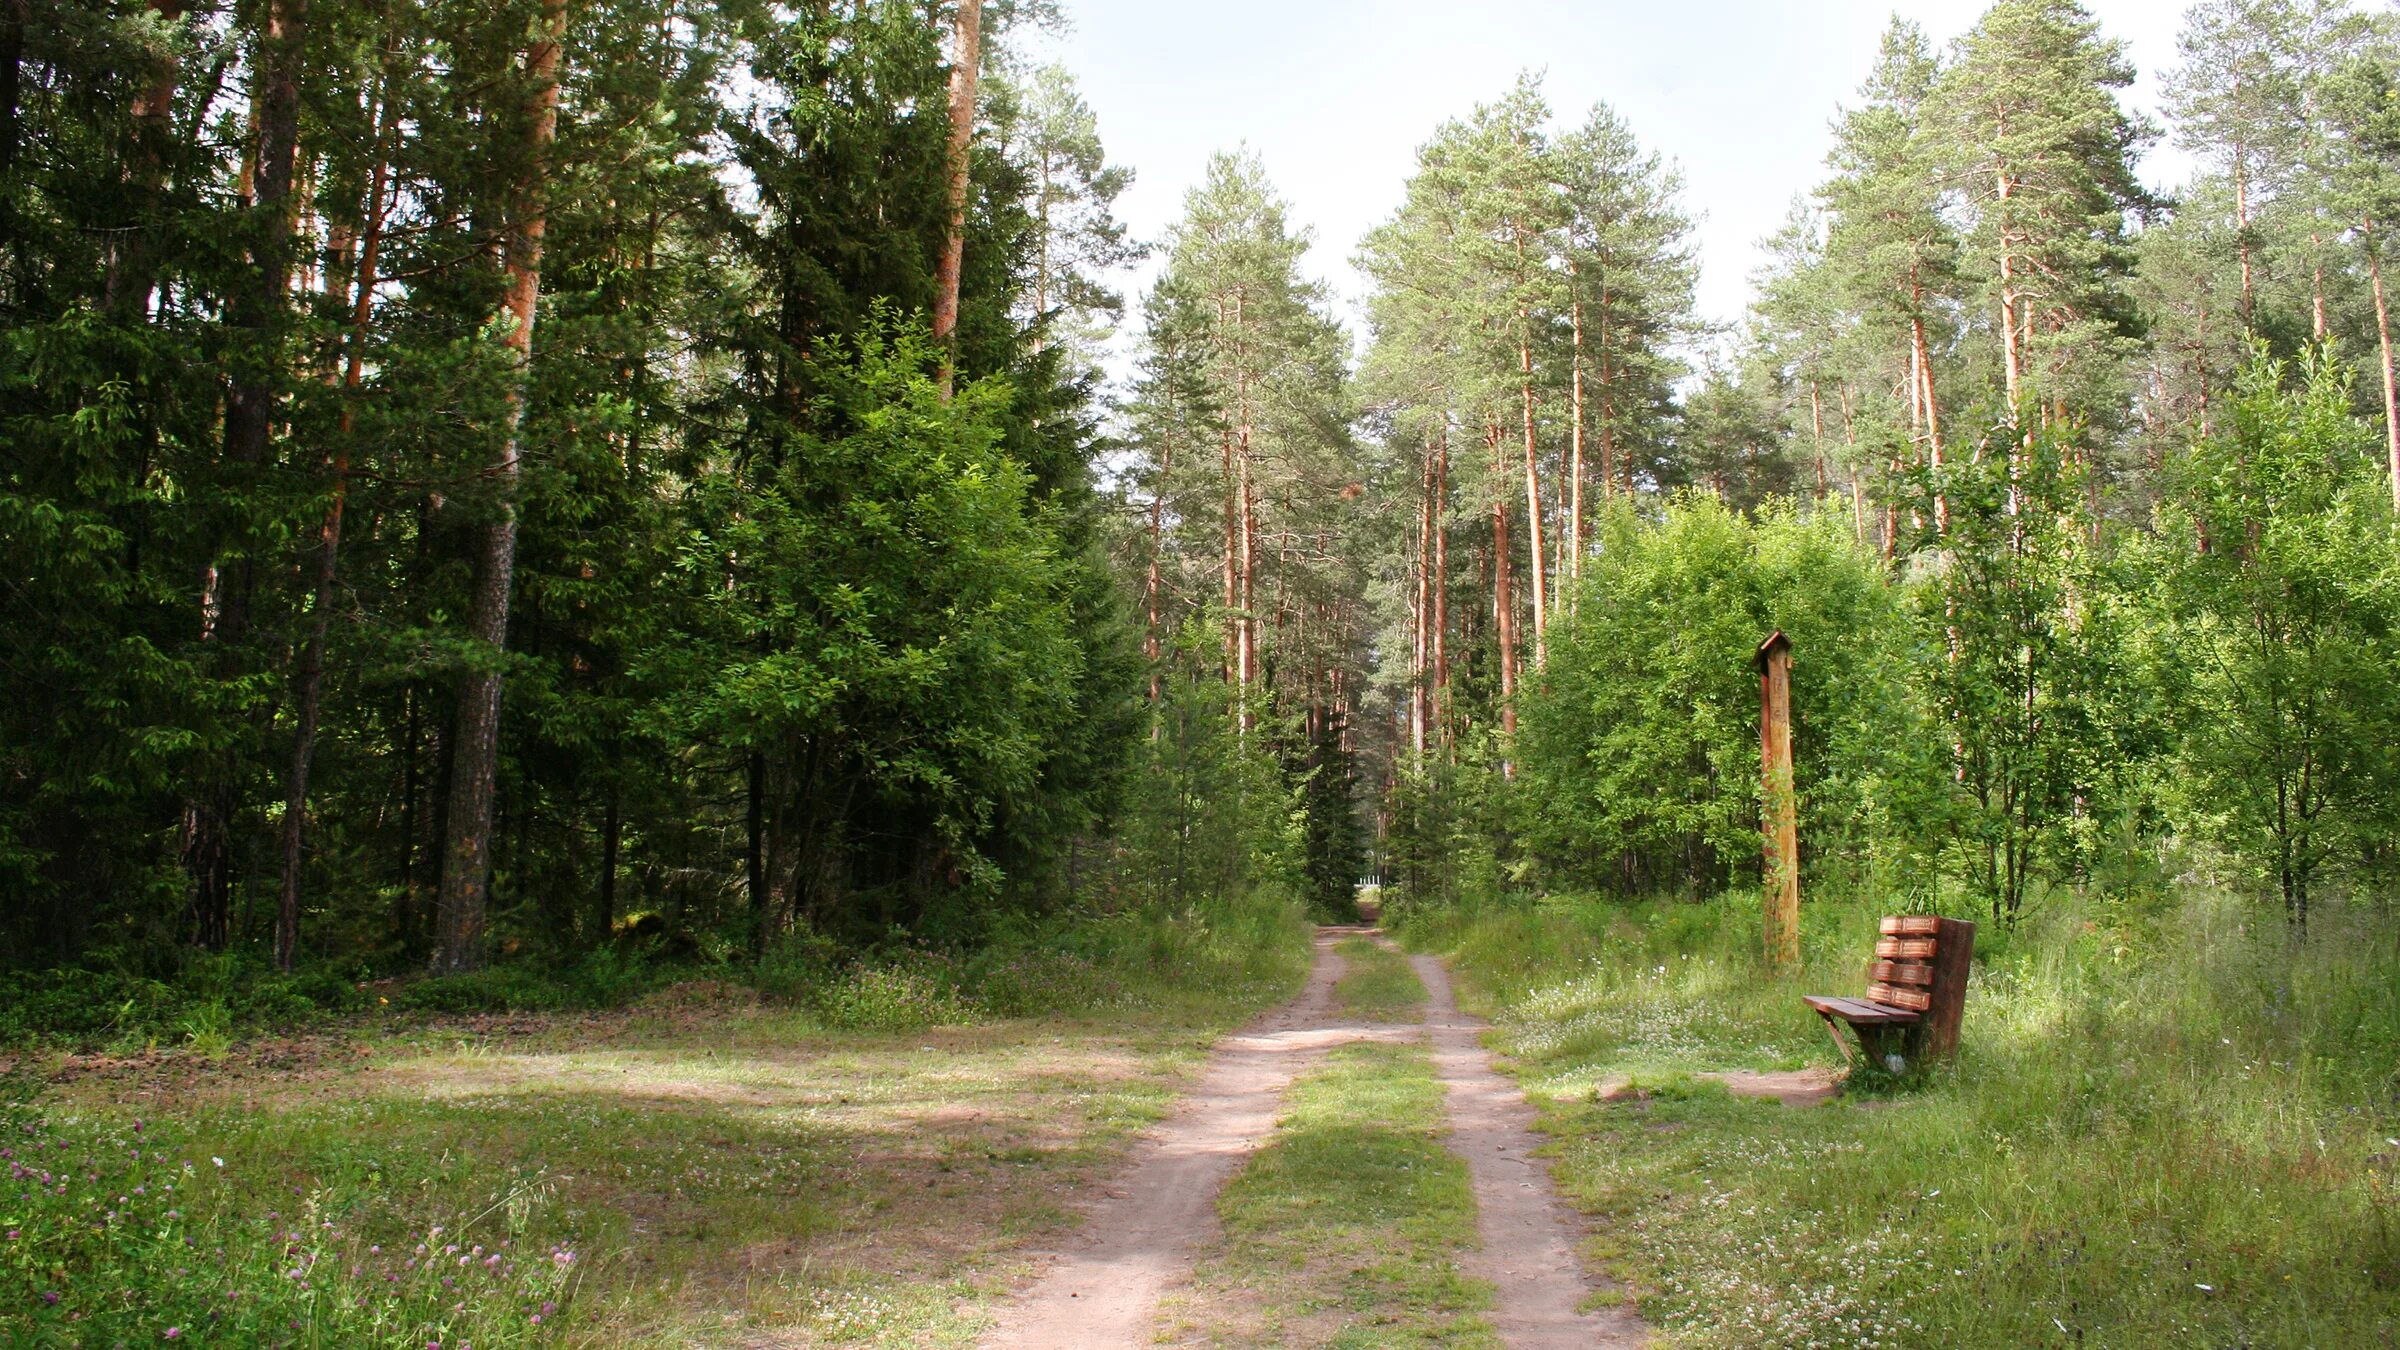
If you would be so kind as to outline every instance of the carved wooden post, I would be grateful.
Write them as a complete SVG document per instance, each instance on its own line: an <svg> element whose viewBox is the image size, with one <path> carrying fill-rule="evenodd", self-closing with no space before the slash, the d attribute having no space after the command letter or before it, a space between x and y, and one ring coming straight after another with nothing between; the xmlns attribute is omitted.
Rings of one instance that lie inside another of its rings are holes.
<svg viewBox="0 0 2400 1350"><path fill-rule="evenodd" d="M1762 679L1762 822L1764 841L1764 950L1770 963L1786 969L1798 962L1799 872L1790 698L1791 643L1779 629L1762 642L1753 659Z"/></svg>

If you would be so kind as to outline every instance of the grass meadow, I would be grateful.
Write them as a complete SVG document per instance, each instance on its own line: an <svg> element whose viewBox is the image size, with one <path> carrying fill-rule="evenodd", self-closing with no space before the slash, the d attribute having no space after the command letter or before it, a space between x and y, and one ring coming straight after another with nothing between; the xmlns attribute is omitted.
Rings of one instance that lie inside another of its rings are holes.
<svg viewBox="0 0 2400 1350"><path fill-rule="evenodd" d="M1168 1106L1218 1034L1297 989L1309 961L1308 926L1296 908L1263 904L1089 921L964 972L927 959L846 968L772 998L732 985L678 984L620 1009L339 1024L305 1035L115 1058L20 1049L0 1117L0 1341L15 1345L405 1346L484 1350L533 1345L969 1344L1030 1243L1070 1222L1065 1204Z"/></svg>
<svg viewBox="0 0 2400 1350"><path fill-rule="evenodd" d="M1772 976L1758 962L1755 900L1644 904L1562 901L1399 915L1407 944L1453 957L1469 1006L1496 1019L1496 1040L1541 1108L1559 1183L1595 1221L1594 1255L1637 1290L1644 1313L1676 1346L2391 1346L2400 1331L2400 941L2389 913L2331 909L2295 935L2278 914L2218 895L2191 894L2138 906L2054 898L2015 931L1982 930L1958 1063L1912 1081L1859 1083L1829 1106L1804 1110L1730 1095L1695 1072L1838 1062L1835 1047L1800 993L1859 993L1878 910L1868 903L1811 901L1805 910L1803 969ZM1594 1090L1612 1077L1643 1089L1604 1104Z"/></svg>

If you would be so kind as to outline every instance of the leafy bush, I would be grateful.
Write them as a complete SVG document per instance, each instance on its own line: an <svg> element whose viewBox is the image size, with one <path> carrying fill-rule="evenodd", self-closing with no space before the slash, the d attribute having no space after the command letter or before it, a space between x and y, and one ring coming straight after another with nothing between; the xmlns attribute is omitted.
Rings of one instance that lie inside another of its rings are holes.
<svg viewBox="0 0 2400 1350"><path fill-rule="evenodd" d="M90 1043L167 1026L183 1002L176 990L162 981L74 967L12 972L0 976L0 1039L12 1042L43 1041Z"/></svg>
<svg viewBox="0 0 2400 1350"><path fill-rule="evenodd" d="M1780 628L1794 643L1793 702L1803 834L1816 854L1889 848L1940 799L1940 748L1904 679L1918 637L1878 559L1857 546L1839 520L1771 510L1755 522L1697 494L1673 503L1655 524L1619 512L1606 520L1606 539L1550 633L1543 678L1523 693L1508 814L1546 879L1566 886L1640 891L1721 886L1731 860L1753 860L1757 851L1759 686L1749 661L1763 638Z"/></svg>
<svg viewBox="0 0 2400 1350"><path fill-rule="evenodd" d="M250 958L226 954L194 957L171 981L75 966L0 974L0 1043L46 1043L80 1046L113 1044L128 1048L184 1041L196 1021L226 1035L289 1030L360 1005L364 997L355 986L329 971L282 974Z"/></svg>
<svg viewBox="0 0 2400 1350"><path fill-rule="evenodd" d="M475 971L424 979L400 985L391 997L395 1008L454 1014L501 1012L557 1011L579 1006L581 1001L569 986L526 965L498 965Z"/></svg>
<svg viewBox="0 0 2400 1350"><path fill-rule="evenodd" d="M959 993L955 983L939 958L924 957L901 964L858 963L845 969L815 991L807 1002L828 1025L845 1030L903 1031L975 1020L975 1010Z"/></svg>

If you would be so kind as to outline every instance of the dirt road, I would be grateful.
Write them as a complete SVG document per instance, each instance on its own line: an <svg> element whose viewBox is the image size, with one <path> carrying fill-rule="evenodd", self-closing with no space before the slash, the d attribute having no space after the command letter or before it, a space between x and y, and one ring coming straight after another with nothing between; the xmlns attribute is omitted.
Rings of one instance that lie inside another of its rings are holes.
<svg viewBox="0 0 2400 1350"><path fill-rule="evenodd" d="M1446 1090L1452 1149L1467 1162L1478 1209L1479 1247L1466 1268L1497 1290L1492 1322L1509 1347L1634 1347L1645 1340L1638 1320L1624 1310L1579 1315L1578 1306L1591 1291L1574 1254L1571 1226L1533 1149L1532 1111L1513 1081L1498 1072L1478 1038L1480 1024L1458 1011L1445 970L1430 956L1411 961L1429 996L1421 1024L1358 1023L1339 1014L1333 992L1344 966L1334 944L1365 929L1328 928L1319 930L1311 975L1300 997L1219 1045L1198 1085L1140 1145L1069 1246L1043 1259L1036 1279L981 1344L991 1350L1117 1350L1149 1344L1161 1293L1190 1271L1196 1252L1217 1233L1216 1197L1249 1153L1272 1136L1281 1097L1294 1078L1336 1045L1363 1040L1429 1041Z"/></svg>

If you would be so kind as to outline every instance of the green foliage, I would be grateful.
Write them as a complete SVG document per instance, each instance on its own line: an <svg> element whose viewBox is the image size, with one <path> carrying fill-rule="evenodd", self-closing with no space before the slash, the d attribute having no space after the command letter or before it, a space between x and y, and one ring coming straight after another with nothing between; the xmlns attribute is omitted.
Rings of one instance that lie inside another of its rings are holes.
<svg viewBox="0 0 2400 1350"><path fill-rule="evenodd" d="M817 843L768 858L770 890L822 923L840 916L840 884L872 889L924 883L905 868L947 872L988 898L999 878L984 842L1006 807L1041 791L1046 750L1075 718L1082 654L1068 622L1072 559L1062 559L1056 524L1030 500L1028 473L997 446L1008 391L997 383L969 386L945 403L930 376L931 356L918 334L872 328L853 346L830 345L806 370L817 395L805 421L777 426L775 453L697 487L676 569L712 644L689 643L693 662L667 710L679 737L764 757L769 829ZM915 918L887 899L879 917L888 924Z"/></svg>
<svg viewBox="0 0 2400 1350"><path fill-rule="evenodd" d="M1233 688L1199 665L1215 637L1197 623L1185 628L1152 705L1152 735L1137 757L1106 877L1095 889L1112 903L1188 908L1218 898L1302 896L1307 820L1297 793L1271 752L1265 732L1241 723L1257 719L1256 704L1245 706Z"/></svg>
<svg viewBox="0 0 2400 1350"><path fill-rule="evenodd" d="M396 973L422 961L447 840L460 684L496 661L467 631L483 530L509 512L516 527L488 918L494 949L538 962L544 973L422 996L455 1007L622 1001L643 977L546 973L607 944L620 913L656 911L694 948L749 944L798 912L854 940L899 922L973 931L991 909L1057 905L1072 885L1057 864L1106 817L1136 724L1137 664L1095 534L1091 383L1026 311L1059 302L1104 317L1106 271L1126 258L1096 125L1057 76L1029 111L997 80L974 157L958 348L937 355L914 333L947 232L943 36L921 7L890 1L789 15L620 0L570 7L557 145L537 162L529 136L538 5L205 12L80 6L5 20L9 89L0 208L0 548L31 561L0 597L14 656L0 675L1 968L81 962L169 978L184 944L254 951L273 929L295 788L299 952L352 974ZM272 50L298 81L296 192L287 214L254 192ZM545 232L530 366L502 342L510 230L538 202ZM267 411L262 444L235 443L226 388ZM1055 141L1038 166L1018 152L1027 114ZM967 387L945 405L928 375L947 356ZM513 438L522 476L488 472ZM277 258L300 284L261 288ZM290 248L265 247L288 214Z"/></svg>
<svg viewBox="0 0 2400 1350"><path fill-rule="evenodd" d="M1621 512L1604 521L1601 546L1552 631L1550 661L1538 685L1523 696L1510 817L1542 883L1637 892L1668 886L1712 890L1750 866L1758 848L1759 685L1750 660L1767 634L1781 629L1792 641L1797 786L1808 865L1895 873L1938 803L1927 718L1906 678L1922 642L1876 559L1853 546L1837 520L1780 509L1752 522L1709 497L1691 495L1669 506L1655 525Z"/></svg>
<svg viewBox="0 0 2400 1350"><path fill-rule="evenodd" d="M2089 464L2062 428L2022 431L2011 421L1989 429L1977 454L1920 478L1912 506L1938 534L1929 562L1936 575L1915 594L1919 624L1930 639L1938 635L1940 658L1927 651L1916 672L1942 725L1951 730L1953 769L1965 806L1948 841L1949 864L1965 873L1996 919L2013 920L2022 910L2038 875L2059 875L2088 845L2092 825L2123 804L2126 746L2114 744L2111 691L2123 683L2117 638L2092 554L2085 490Z"/></svg>
<svg viewBox="0 0 2400 1350"><path fill-rule="evenodd" d="M2199 445L2181 467L2182 500L2142 559L2151 587L2145 664L2176 722L2209 731L2180 738L2164 793L2187 830L2227 846L2249 874L2275 889L2293 920L2305 923L2321 874L2378 855L2395 836L2389 724L2400 711L2400 681L2391 659L2392 526L2374 431L2349 413L2348 374L2338 363L2318 355L2287 388L2288 367L2261 354L2248 368L2219 435Z"/></svg>

